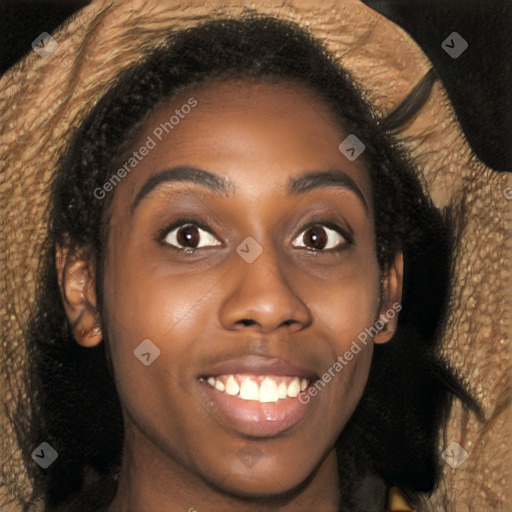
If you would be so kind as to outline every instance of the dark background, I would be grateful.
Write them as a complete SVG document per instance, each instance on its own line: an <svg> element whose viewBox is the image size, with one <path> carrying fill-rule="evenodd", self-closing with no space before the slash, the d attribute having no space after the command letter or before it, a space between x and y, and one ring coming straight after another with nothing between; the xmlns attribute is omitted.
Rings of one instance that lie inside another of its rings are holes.
<svg viewBox="0 0 512 512"><path fill-rule="evenodd" d="M446 88L468 142L479 159L494 170L512 172L512 0L362 0L365 4L379 12L407 31L431 60ZM83 0L54 1L0 0L0 70L2 74L21 58L32 50L31 43L42 32L52 33L65 19L89 3ZM456 59L451 58L440 45L455 30L469 43L468 49Z"/></svg>

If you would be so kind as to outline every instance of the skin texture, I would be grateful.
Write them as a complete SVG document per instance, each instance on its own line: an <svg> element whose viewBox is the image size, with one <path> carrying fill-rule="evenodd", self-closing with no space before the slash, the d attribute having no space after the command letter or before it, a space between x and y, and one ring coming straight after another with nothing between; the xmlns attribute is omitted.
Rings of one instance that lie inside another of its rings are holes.
<svg viewBox="0 0 512 512"><path fill-rule="evenodd" d="M203 395L197 378L215 363L240 356L255 355L292 361L322 375L367 327L371 327L383 313L400 300L402 277L401 254L385 273L384 288L387 299L380 303L379 269L376 255L371 185L361 157L350 163L337 148L345 136L319 99L298 85L219 81L176 97L150 116L133 148L137 150L160 123L166 121L192 96L198 103L114 189L104 276L105 325L125 422L125 446L118 492L108 511L206 510L338 510L339 498L335 441L357 405L366 384L374 345L370 342L309 402L306 416L295 426L279 435L252 438L223 418ZM78 343L89 347L101 342L105 333L93 329L99 325L94 288L94 268L88 259L58 249L58 266L63 300ZM186 165L215 173L233 182L227 198L197 184L182 182L163 183L141 199L132 214L131 205L146 181L163 170ZM360 190L368 207L350 189L329 187L309 191L301 195L288 195L283 186L307 171L338 169L350 176ZM183 255L158 236L178 216L197 218L208 225L211 233L196 227L196 253ZM354 234L352 244L334 231L326 231L328 248L313 255L308 228L301 229L302 223L323 218ZM143 339L149 339L160 349L160 357L146 367L132 354ZM248 264L235 250L250 235L263 248L260 257ZM389 342L398 317L390 321L390 332L379 332L372 342ZM257 453L257 462L249 466L240 453Z"/></svg>

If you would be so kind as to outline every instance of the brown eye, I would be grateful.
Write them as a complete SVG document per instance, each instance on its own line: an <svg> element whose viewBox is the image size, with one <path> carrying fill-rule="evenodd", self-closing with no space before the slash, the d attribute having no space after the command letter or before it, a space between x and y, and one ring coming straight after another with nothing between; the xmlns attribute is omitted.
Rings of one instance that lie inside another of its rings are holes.
<svg viewBox="0 0 512 512"><path fill-rule="evenodd" d="M207 242L206 246L217 245L221 245L212 234L192 223L188 223L179 226L169 231L163 240L166 243L179 249L188 248L197 249L200 242L206 241Z"/></svg>
<svg viewBox="0 0 512 512"><path fill-rule="evenodd" d="M321 224L314 224L305 229L298 238L302 240L303 245L293 244L296 247L302 247L309 248L320 251L327 249L337 249L343 246L347 243L347 239L339 232L337 230L331 229Z"/></svg>
<svg viewBox="0 0 512 512"><path fill-rule="evenodd" d="M182 245L191 246L195 248L198 245L200 237L197 226L192 225L181 227L177 230L176 240L178 244Z"/></svg>

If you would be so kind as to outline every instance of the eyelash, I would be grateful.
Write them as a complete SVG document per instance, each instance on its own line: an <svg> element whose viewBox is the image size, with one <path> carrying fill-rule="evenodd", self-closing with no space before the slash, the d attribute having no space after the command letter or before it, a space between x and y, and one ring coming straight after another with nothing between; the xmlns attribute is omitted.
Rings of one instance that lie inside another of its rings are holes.
<svg viewBox="0 0 512 512"><path fill-rule="evenodd" d="M351 232L342 228L328 219L320 218L303 223L298 229L299 235L311 227L318 226L326 227L338 233L344 238L345 242L341 242L337 248L324 250L315 249L306 247L305 250L311 253L330 253L328 252L338 253L354 245L354 238ZM192 217L180 217L175 219L168 225L159 231L157 237L157 241L163 245L184 254L191 255L202 248L178 248L164 241L168 234L176 228L191 224L205 231L214 236L210 226L201 219Z"/></svg>

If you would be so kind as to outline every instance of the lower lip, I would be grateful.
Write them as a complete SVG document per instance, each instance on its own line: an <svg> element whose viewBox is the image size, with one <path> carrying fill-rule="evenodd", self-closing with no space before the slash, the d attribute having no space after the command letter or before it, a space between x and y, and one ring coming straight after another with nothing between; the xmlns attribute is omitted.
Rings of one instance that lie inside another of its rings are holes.
<svg viewBox="0 0 512 512"><path fill-rule="evenodd" d="M276 402L270 402L262 403L256 400L245 400L219 391L203 381L198 381L201 392L208 400L212 414L223 423L235 429L245 435L255 437L274 437L298 425L310 411L314 400L310 400L304 404L299 401L299 397L307 392L308 387L298 397L281 399Z"/></svg>

